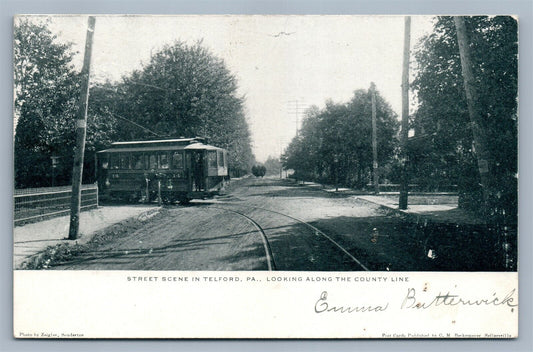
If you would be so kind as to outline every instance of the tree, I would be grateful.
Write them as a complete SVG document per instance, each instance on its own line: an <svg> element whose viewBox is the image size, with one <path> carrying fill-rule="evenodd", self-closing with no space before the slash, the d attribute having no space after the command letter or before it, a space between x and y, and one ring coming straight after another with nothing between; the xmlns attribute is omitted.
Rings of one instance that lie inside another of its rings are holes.
<svg viewBox="0 0 533 352"><path fill-rule="evenodd" d="M425 154L415 153L413 163L418 172L418 182L428 184L457 182L460 193L460 205L472 209L480 209L483 198L479 184L479 176L468 112L455 25L452 16L437 17L433 33L424 38L415 53L418 70L413 86L420 105L412 122L416 134L424 136ZM509 16L475 16L465 17L466 31L470 40L473 73L478 91L481 121L480 125L491 142L488 146L491 208L496 213L517 214L517 71L518 63L517 24L515 19Z"/></svg>
<svg viewBox="0 0 533 352"><path fill-rule="evenodd" d="M230 172L234 177L247 173L254 162L250 133L243 106L244 98L237 96L237 81L221 60L213 55L198 42L192 46L177 42L156 53L145 67L123 78L122 82L97 84L90 88L84 175L85 182L94 180L94 163L95 151L107 147L112 141L203 136L208 137L209 142L228 150L230 162ZM35 187L52 185L52 171L56 177L56 184L70 184L73 157L72 152L75 139L75 119L80 87L79 73L73 68L71 45L58 42L56 36L47 28L47 24L25 19L16 21L14 37L15 108L16 129L15 134L15 187ZM58 169L52 170L51 156L58 156L60 161Z"/></svg>
<svg viewBox="0 0 533 352"><path fill-rule="evenodd" d="M266 174L269 175L280 175L280 173L282 166L280 159L272 156L269 156L265 162L264 165L266 169Z"/></svg>
<svg viewBox="0 0 533 352"><path fill-rule="evenodd" d="M73 149L75 141L75 121L80 91L80 80L79 73L75 71L72 61L74 54L70 44L60 43L57 38L48 28L46 22L37 22L27 19L17 19L14 30L15 133L14 149L15 163L15 187L20 188L70 184L73 159ZM84 182L94 182L94 163L95 151L109 145L116 137L116 120L110 119L109 108L117 98L108 91L114 89L109 82L91 88L87 126L84 172ZM51 157L57 157L59 161L56 169L52 169Z"/></svg>
<svg viewBox="0 0 533 352"><path fill-rule="evenodd" d="M306 179L315 180L321 177L323 165L320 161L320 150L322 142L321 119L320 110L315 106L313 106L305 112L305 117L302 122L302 126L298 136L294 137L284 153L281 157L282 164L285 169L294 169L293 177L297 179Z"/></svg>
<svg viewBox="0 0 533 352"><path fill-rule="evenodd" d="M214 56L199 42L191 46L178 41L172 45L167 45L160 51L154 54L147 65L124 78L115 88L119 95L118 99L113 105L113 112L141 126L147 126L158 135L165 137L189 137L200 136L207 137L210 143L228 149L232 171L240 173L249 169L253 162L250 134L243 107L244 98L237 96L237 80L229 71L222 60ZM153 135L133 124L121 123L117 128L117 137L122 140L153 139Z"/></svg>
<svg viewBox="0 0 533 352"><path fill-rule="evenodd" d="M52 174L51 156L61 157L57 173L58 183L67 182L72 163L72 147L74 140L74 119L79 88L79 80L71 62L73 55L70 45L58 43L55 36L49 31L45 23L33 23L26 19L17 19L14 31L15 121L16 125L14 146L15 154L15 187L47 186L51 184Z"/></svg>
<svg viewBox="0 0 533 352"><path fill-rule="evenodd" d="M372 127L371 123L372 109L372 94L371 90L361 90L354 91L354 95L348 106L349 110L349 114L342 130L344 144L352 154L351 161L347 166L349 170L357 170L352 177L352 181L347 183L360 187L363 187L371 181L369 177L372 169L373 158L372 157ZM376 116L378 155L378 163L382 172L387 164L391 162L393 156L398 143L396 136L399 126L397 115L393 111L391 107L379 93L376 89Z"/></svg>
<svg viewBox="0 0 533 352"><path fill-rule="evenodd" d="M252 174L256 177L264 177L266 173L266 167L263 165L256 165L252 166Z"/></svg>
<svg viewBox="0 0 533 352"><path fill-rule="evenodd" d="M333 183L337 185L364 187L370 181L369 177L372 166L372 91L360 89L354 92L353 98L347 104L337 104L330 101L326 102L326 106L322 111L315 107L307 111L300 134L292 140L283 157L283 163L285 168L295 169L295 178L313 180L325 183ZM398 126L396 116L386 101L376 91L376 103L378 140L378 158L380 165L385 165L392 157L396 144L395 136Z"/></svg>

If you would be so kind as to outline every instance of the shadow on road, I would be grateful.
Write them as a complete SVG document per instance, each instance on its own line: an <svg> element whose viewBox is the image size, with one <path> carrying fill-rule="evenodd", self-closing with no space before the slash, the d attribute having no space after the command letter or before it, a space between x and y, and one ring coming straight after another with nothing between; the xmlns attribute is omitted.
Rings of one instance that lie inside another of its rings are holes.
<svg viewBox="0 0 533 352"><path fill-rule="evenodd" d="M90 269L95 266L102 267L108 270L212 270L208 268L188 268L183 265L170 266L164 259L166 255L179 258L179 253L187 253L212 247L211 253L215 256L217 247L233 240L239 240L246 236L260 236L256 230L253 230L226 235L188 239L174 239L165 245L157 247L131 247L116 249L117 243L110 249L106 243L101 243L97 240L90 242L78 252L73 259L53 265L49 269ZM221 258L223 263L229 264L227 270L267 270L266 260L264 265L252 263L258 258L264 257L265 253L259 237L257 237L256 246L245 246L231 256L217 257L218 262ZM281 229L285 226L264 229L268 231Z"/></svg>
<svg viewBox="0 0 533 352"><path fill-rule="evenodd" d="M236 196L238 197L241 192L245 191L247 196L282 197L299 197L322 198L345 198L353 196L355 193L326 192L322 186L306 184L298 184L292 180L282 179L274 179L269 178L265 179L250 179L240 180L238 184L239 191L234 195L230 186L225 193L230 196ZM360 194L369 194L366 192L360 192Z"/></svg>
<svg viewBox="0 0 533 352"><path fill-rule="evenodd" d="M311 224L333 237L371 270L404 271L512 271L517 269L507 261L516 262L516 229L509 227L504 230L482 225L465 225L434 223L419 224L406 221L400 218L384 217L367 218L338 217L318 220Z"/></svg>

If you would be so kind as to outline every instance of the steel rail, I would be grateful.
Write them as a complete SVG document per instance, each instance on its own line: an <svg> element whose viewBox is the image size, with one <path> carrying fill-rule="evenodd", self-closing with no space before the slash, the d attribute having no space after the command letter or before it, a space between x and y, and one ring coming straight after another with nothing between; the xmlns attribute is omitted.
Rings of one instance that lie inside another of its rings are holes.
<svg viewBox="0 0 533 352"><path fill-rule="evenodd" d="M221 207L210 206L209 208L219 209L225 211L234 213L239 215L245 218L260 232L262 240L266 255L268 270L270 271L277 270L275 264L273 257L272 251L267 237L264 231L260 225L254 220L250 217L244 214L234 210Z"/></svg>
<svg viewBox="0 0 533 352"><path fill-rule="evenodd" d="M265 208L247 205L231 204L217 202L217 204L222 204L232 206L236 206L259 209L280 215L290 218L307 226L312 229L317 233L321 235L327 239L343 252L362 268L362 269L366 271L371 271L356 258L337 242L329 236L314 226L302 220L292 216L280 212ZM244 216L246 215L240 214Z"/></svg>

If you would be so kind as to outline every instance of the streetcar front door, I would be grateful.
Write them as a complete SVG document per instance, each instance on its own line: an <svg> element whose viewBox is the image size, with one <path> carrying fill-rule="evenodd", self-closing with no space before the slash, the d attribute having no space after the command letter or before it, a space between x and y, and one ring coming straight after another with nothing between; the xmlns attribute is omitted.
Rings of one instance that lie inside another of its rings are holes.
<svg viewBox="0 0 533 352"><path fill-rule="evenodd" d="M192 178L193 184L193 188L192 186L193 191L205 191L205 178L204 155L204 151L192 151L191 161L192 165L191 164L191 169L193 172Z"/></svg>

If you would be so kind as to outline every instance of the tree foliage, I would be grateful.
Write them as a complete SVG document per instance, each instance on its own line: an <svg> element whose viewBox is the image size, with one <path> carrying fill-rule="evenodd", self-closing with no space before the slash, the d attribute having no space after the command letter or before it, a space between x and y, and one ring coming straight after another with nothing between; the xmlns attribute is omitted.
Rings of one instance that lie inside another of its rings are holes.
<svg viewBox="0 0 533 352"><path fill-rule="evenodd" d="M237 80L229 71L222 60L214 56L199 42L191 46L181 42L177 42L172 45L167 45L160 51L154 54L148 64L124 78L122 82L116 86L117 98L111 106L114 112L138 125L147 127L161 137L187 137L200 136L207 137L211 143L228 150L230 158L230 168L236 173L249 169L254 160L251 149L251 138L243 107L244 98L237 96ZM154 135L131 123L122 122L117 127L117 138L124 140L154 139Z"/></svg>
<svg viewBox="0 0 533 352"><path fill-rule="evenodd" d="M58 43L55 36L49 31L45 23L33 23L27 20L20 20L14 28L14 73L15 95L15 183L16 187L43 186L50 184L52 169L51 156L61 156L58 173L58 182L68 179L67 171L72 162L70 157L75 135L74 118L79 87L79 78L72 65L73 54L70 45Z"/></svg>
<svg viewBox="0 0 533 352"><path fill-rule="evenodd" d="M72 50L71 45L59 42L54 34L49 30L46 22L37 22L26 19L17 20L14 30L14 46L15 130L14 153L15 159L15 187L34 187L69 184L71 179L75 138L75 122L80 94L80 74L75 69L72 61L75 54ZM95 151L109 144L115 137L116 123L102 112L107 104L94 104L104 96L109 96L100 90L91 88L92 95L89 105L84 173L84 182L94 182L94 159ZM51 157L58 157L56 168L52 169Z"/></svg>
<svg viewBox="0 0 533 352"><path fill-rule="evenodd" d="M243 107L244 98L237 96L237 83L235 77L228 71L223 61L214 56L199 42L191 46L178 42L164 48L153 56L148 64L123 78L122 82L93 84L90 89L84 171L84 182L93 182L95 152L106 147L113 141L202 136L208 137L210 143L225 148L229 151L231 173L238 176L248 171L254 160L251 148L250 134ZM15 94L15 187L51 186L53 174L57 185L70 183L75 139L75 123L80 91L80 78L72 63L74 55L70 44L61 43L48 28L47 23L24 19L17 21L14 30L14 72ZM52 171L51 156L59 157L59 166Z"/></svg>
<svg viewBox="0 0 533 352"><path fill-rule="evenodd" d="M266 169L266 175L279 175L282 167L282 165L279 157L277 157L269 156L265 162L264 161L264 165Z"/></svg>
<svg viewBox="0 0 533 352"><path fill-rule="evenodd" d="M364 187L370 180L370 171L372 167L372 116L371 91L361 89L355 91L351 100L345 104L336 104L330 101L326 102L326 106L323 110L313 107L308 110L299 135L292 140L283 157L284 168L295 170L295 177L299 178L358 187ZM393 155L396 144L395 136L398 128L396 115L385 100L376 92L376 109L378 140L378 161L380 165L387 163Z"/></svg>
<svg viewBox="0 0 533 352"><path fill-rule="evenodd" d="M477 209L481 200L475 153L472 146L472 138L456 33L453 17L437 17L433 32L422 40L415 54L418 70L412 86L420 104L412 122L416 135L424 136L412 143L412 164L417 171L415 182L425 184L430 188L439 183L455 183L459 185L463 205ZM479 99L477 103L481 109L482 127L490 141L490 152L491 192L505 204L508 212L516 212L517 134L517 66L518 62L517 23L514 18L507 16L475 16L465 18L472 53L473 67Z"/></svg>
<svg viewBox="0 0 533 352"><path fill-rule="evenodd" d="M254 165L251 170L253 175L256 177L264 177L266 173L267 170L265 166L263 165Z"/></svg>

